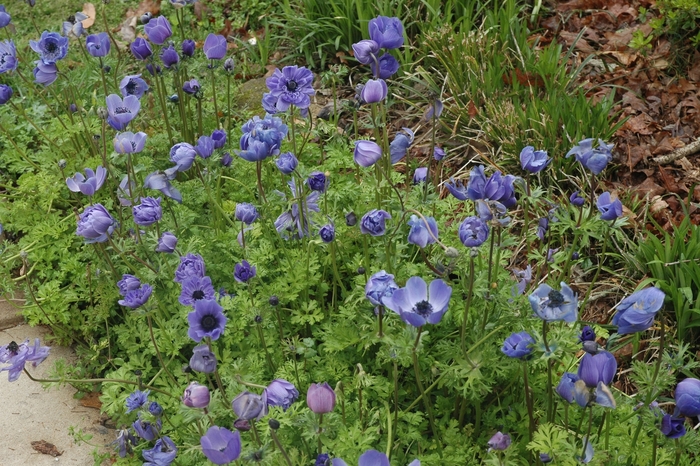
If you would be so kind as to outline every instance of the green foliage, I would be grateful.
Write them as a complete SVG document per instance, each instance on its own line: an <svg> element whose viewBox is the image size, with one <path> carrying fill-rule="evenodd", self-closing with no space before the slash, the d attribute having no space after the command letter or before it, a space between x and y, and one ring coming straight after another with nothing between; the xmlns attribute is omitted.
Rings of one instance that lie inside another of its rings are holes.
<svg viewBox="0 0 700 466"><path fill-rule="evenodd" d="M700 324L700 266L698 262L700 258L700 228L692 224L688 215L678 225L673 227L672 232L663 232L663 240L650 233L645 242L640 243L637 254L638 262L643 271L651 276L658 287L665 292L670 302L669 308L673 310L674 323L680 339L688 343L697 343L698 333L696 329Z"/></svg>

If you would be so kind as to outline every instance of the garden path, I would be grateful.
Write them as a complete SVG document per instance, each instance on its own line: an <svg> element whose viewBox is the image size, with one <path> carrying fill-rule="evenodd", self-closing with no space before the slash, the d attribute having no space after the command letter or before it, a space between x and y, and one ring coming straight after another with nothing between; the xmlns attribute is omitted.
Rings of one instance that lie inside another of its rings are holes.
<svg viewBox="0 0 700 466"><path fill-rule="evenodd" d="M74 396L76 390L69 385L61 388L43 389L40 384L32 381L23 373L16 382L8 382L7 373L3 371L0 375L0 456L0 466L40 466L55 465L90 466L94 464L92 453L95 447L83 443L77 445L69 433L69 428L81 429L87 434L92 434L91 444L99 446L101 452L105 451L105 446L116 438L115 431L101 426L99 410L82 406ZM47 332L45 328L23 324L0 331L0 346L13 341L20 343L28 338L31 342L38 337L44 345ZM35 368L28 364L27 368L34 377L47 377L56 359L63 358L70 362L76 358L71 348L52 346L49 357L40 365ZM32 442L42 440L53 444L61 455L57 457L40 453L32 447Z"/></svg>

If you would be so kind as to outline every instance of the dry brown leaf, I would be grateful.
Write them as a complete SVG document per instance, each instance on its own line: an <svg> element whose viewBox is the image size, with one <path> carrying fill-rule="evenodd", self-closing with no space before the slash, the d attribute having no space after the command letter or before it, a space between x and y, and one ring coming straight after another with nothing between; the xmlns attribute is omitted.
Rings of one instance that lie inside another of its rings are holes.
<svg viewBox="0 0 700 466"><path fill-rule="evenodd" d="M49 455L55 457L61 456L63 452L59 452L55 445L49 443L44 440L38 441L31 441L32 448L36 451L40 453Z"/></svg>
<svg viewBox="0 0 700 466"><path fill-rule="evenodd" d="M642 113L638 115L631 118L625 123L624 128L629 130L635 133L645 135L650 135L654 133L654 129L656 125L653 119L646 113Z"/></svg>
<svg viewBox="0 0 700 466"><path fill-rule="evenodd" d="M84 13L88 18L82 21L82 26L87 29L93 25L95 21L96 16L96 12L95 7L92 3L84 3L82 13Z"/></svg>
<svg viewBox="0 0 700 466"><path fill-rule="evenodd" d="M668 208L669 207L668 203L659 195L657 195L652 198L652 201L650 205L650 210L652 213L656 213L664 210Z"/></svg>
<svg viewBox="0 0 700 466"><path fill-rule="evenodd" d="M85 394L79 401L80 404L85 407L93 408L97 409L101 409L102 404L99 398L102 394L98 392L91 392Z"/></svg>

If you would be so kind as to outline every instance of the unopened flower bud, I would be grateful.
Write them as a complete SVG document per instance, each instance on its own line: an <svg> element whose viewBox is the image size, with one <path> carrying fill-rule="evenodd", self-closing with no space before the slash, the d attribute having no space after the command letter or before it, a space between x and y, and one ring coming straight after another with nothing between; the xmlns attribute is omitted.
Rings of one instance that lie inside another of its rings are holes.
<svg viewBox="0 0 700 466"><path fill-rule="evenodd" d="M452 247L447 247L449 248L445 249L445 256L451 258L455 258L459 257L459 252L456 248Z"/></svg>
<svg viewBox="0 0 700 466"><path fill-rule="evenodd" d="M151 21L152 15L150 12L145 12L140 18L140 23L144 25Z"/></svg>
<svg viewBox="0 0 700 466"><path fill-rule="evenodd" d="M22 260L26 260L28 256L28 253L26 251L22 250L21 252L20 250L20 257Z"/></svg>
<svg viewBox="0 0 700 466"><path fill-rule="evenodd" d="M268 301L271 306L275 306L279 305L279 298L275 295L271 295Z"/></svg>
<svg viewBox="0 0 700 466"><path fill-rule="evenodd" d="M280 427L280 422L273 418L271 418L268 420L268 424L270 428L274 430L278 430Z"/></svg>
<svg viewBox="0 0 700 466"><path fill-rule="evenodd" d="M106 120L109 115L109 114L106 108L102 107L98 107L97 112L98 117L101 119Z"/></svg>
<svg viewBox="0 0 700 466"><path fill-rule="evenodd" d="M362 275L365 274L366 270L364 267L360 266L359 268L358 266L357 273L358 275Z"/></svg>
<svg viewBox="0 0 700 466"><path fill-rule="evenodd" d="M72 113L74 113L78 111L78 108L76 104L75 103L71 103L69 107L69 111Z"/></svg>
<svg viewBox="0 0 700 466"><path fill-rule="evenodd" d="M225 60L223 67L225 71L230 73L234 71L234 60L231 58L229 58Z"/></svg>
<svg viewBox="0 0 700 466"><path fill-rule="evenodd" d="M345 215L346 225L350 227L355 226L357 222L357 217L354 212L350 212Z"/></svg>
<svg viewBox="0 0 700 466"><path fill-rule="evenodd" d="M242 419L238 419L233 423L233 427L239 431L243 431L245 432L250 430L251 426L248 420Z"/></svg>
<svg viewBox="0 0 700 466"><path fill-rule="evenodd" d="M65 169L67 165L67 163L65 159L61 159L58 161L58 165L60 169Z"/></svg>
<svg viewBox="0 0 700 466"><path fill-rule="evenodd" d="M173 94L168 98L170 102L174 103L178 103L179 101L179 96L177 94Z"/></svg>
<svg viewBox="0 0 700 466"><path fill-rule="evenodd" d="M111 70L111 66L107 65L106 64L103 68L103 69L105 73L109 73Z"/></svg>
<svg viewBox="0 0 700 466"><path fill-rule="evenodd" d="M262 323L263 319L262 316L258 315L257 314L254 318L255 323L259 324Z"/></svg>

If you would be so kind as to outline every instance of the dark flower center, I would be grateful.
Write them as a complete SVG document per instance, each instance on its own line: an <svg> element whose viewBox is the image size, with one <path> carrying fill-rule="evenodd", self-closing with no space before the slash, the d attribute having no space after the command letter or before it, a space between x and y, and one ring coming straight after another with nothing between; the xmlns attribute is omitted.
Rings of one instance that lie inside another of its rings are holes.
<svg viewBox="0 0 700 466"><path fill-rule="evenodd" d="M291 80L287 82L286 87L289 92L295 92L298 86L297 82L293 80Z"/></svg>
<svg viewBox="0 0 700 466"><path fill-rule="evenodd" d="M423 300L423 301L418 302L413 309L413 312L423 317L426 317L433 313L433 308L431 304L427 301Z"/></svg>
<svg viewBox="0 0 700 466"><path fill-rule="evenodd" d="M137 83L132 79L133 80L129 80L128 84L125 86L126 90L126 93L130 95L135 93L137 87Z"/></svg>
<svg viewBox="0 0 700 466"><path fill-rule="evenodd" d="M556 290L551 290L548 295L549 303L548 305L551 307L558 307L565 303L565 299L561 292Z"/></svg>
<svg viewBox="0 0 700 466"><path fill-rule="evenodd" d="M19 349L19 348L18 344L14 341L11 341L8 345L7 347L8 351L15 354L16 355Z"/></svg>
<svg viewBox="0 0 700 466"><path fill-rule="evenodd" d="M201 325L204 330L208 332L216 328L218 324L218 320L215 316L208 314L210 315L205 315L201 320Z"/></svg>
<svg viewBox="0 0 700 466"><path fill-rule="evenodd" d="M130 143L133 151L134 150L136 149L136 142L134 141L130 141Z"/></svg>
<svg viewBox="0 0 700 466"><path fill-rule="evenodd" d="M193 292L192 297L195 300L200 300L204 298L205 296L204 292L201 290L197 290Z"/></svg>
<svg viewBox="0 0 700 466"><path fill-rule="evenodd" d="M56 52L58 48L56 44L53 42L47 42L45 46L45 48L46 52L51 53L52 53Z"/></svg>
<svg viewBox="0 0 700 466"><path fill-rule="evenodd" d="M119 107L116 107L115 112L117 114L131 113L130 109L128 107L124 107L123 106Z"/></svg>

